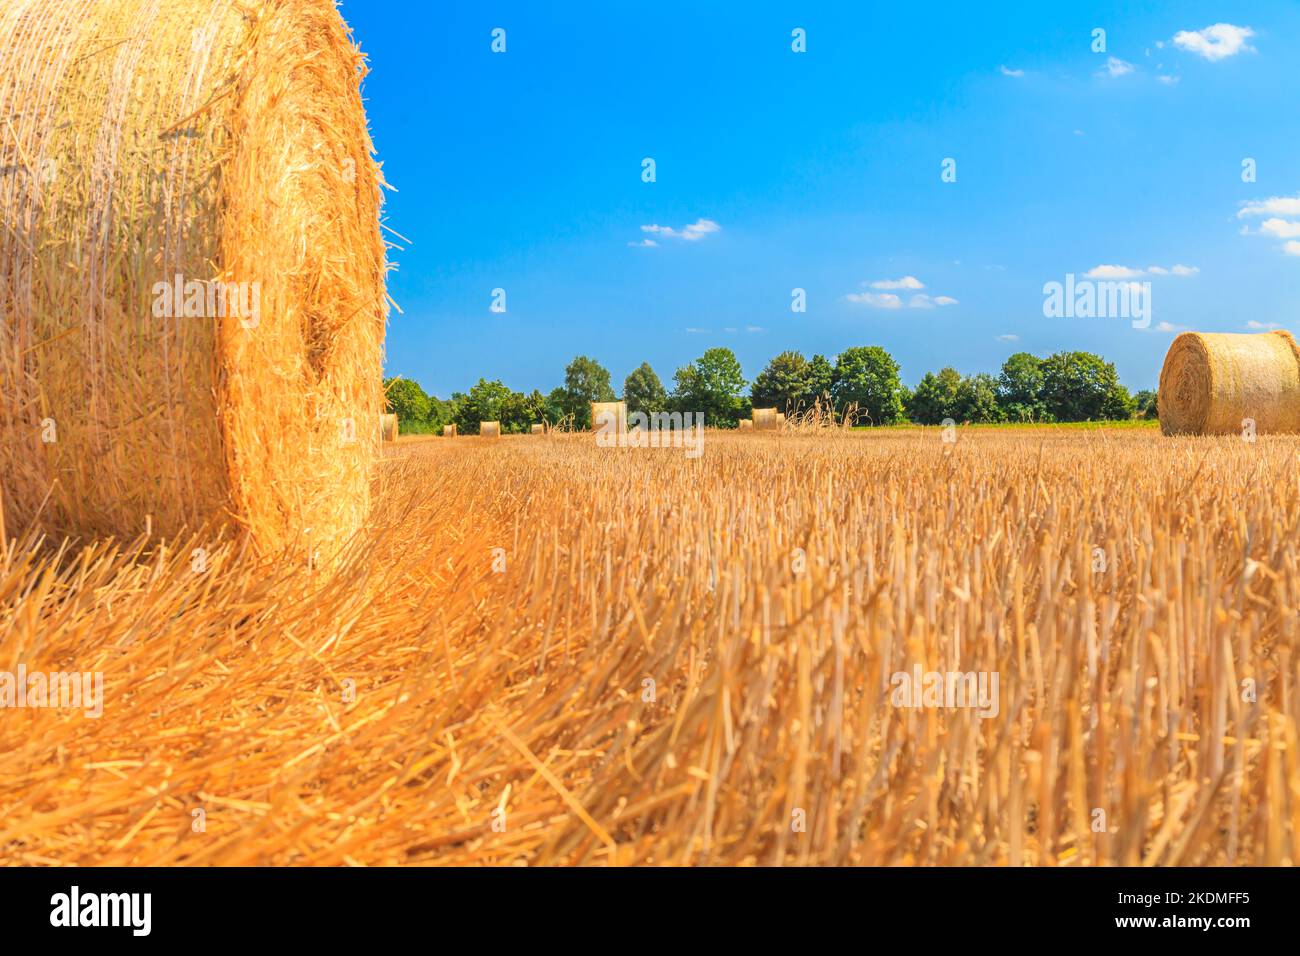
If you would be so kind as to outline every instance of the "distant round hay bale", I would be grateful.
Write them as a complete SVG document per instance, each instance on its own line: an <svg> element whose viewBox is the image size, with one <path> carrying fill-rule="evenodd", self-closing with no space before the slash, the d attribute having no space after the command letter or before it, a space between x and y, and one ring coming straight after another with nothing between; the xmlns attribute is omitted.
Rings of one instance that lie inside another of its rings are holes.
<svg viewBox="0 0 1300 956"><path fill-rule="evenodd" d="M386 312L384 244L380 234L381 184L359 90L365 64L332 0L267 0L254 4L209 0L6 0L0 11L0 300L0 496L7 525L63 534L135 536L233 520L266 550L305 543L324 554L360 528L367 517L384 401L381 365Z"/></svg>
<svg viewBox="0 0 1300 956"><path fill-rule="evenodd" d="M593 430L610 429L617 431L627 431L628 412L626 402L591 402L591 421Z"/></svg>
<svg viewBox="0 0 1300 956"><path fill-rule="evenodd" d="M779 427L778 412L776 408L754 408L752 411L752 427L756 430L774 430Z"/></svg>
<svg viewBox="0 0 1300 956"><path fill-rule="evenodd" d="M457 424L444 424L442 433L444 437L457 437Z"/></svg>
<svg viewBox="0 0 1300 956"><path fill-rule="evenodd" d="M739 430L744 431L753 431L753 423L752 419L741 419L738 423Z"/></svg>
<svg viewBox="0 0 1300 956"><path fill-rule="evenodd" d="M1157 405L1162 430L1165 435L1206 435L1241 434L1246 420L1253 421L1255 433L1300 431L1300 352L1291 334L1283 330L1259 334L1204 333L1186 332L1176 337L1168 350L1160 377Z"/></svg>
<svg viewBox="0 0 1300 956"><path fill-rule="evenodd" d="M381 439L385 442L392 442L397 439L399 432L399 424L397 414L385 414L381 416Z"/></svg>
<svg viewBox="0 0 1300 956"><path fill-rule="evenodd" d="M786 424L786 414L778 412L777 417L777 428L783 428Z"/></svg>
<svg viewBox="0 0 1300 956"><path fill-rule="evenodd" d="M542 424L532 424L530 430L530 435L545 435L545 426Z"/></svg>
<svg viewBox="0 0 1300 956"><path fill-rule="evenodd" d="M499 438L501 434L500 424L498 421L480 422L480 436L487 438Z"/></svg>

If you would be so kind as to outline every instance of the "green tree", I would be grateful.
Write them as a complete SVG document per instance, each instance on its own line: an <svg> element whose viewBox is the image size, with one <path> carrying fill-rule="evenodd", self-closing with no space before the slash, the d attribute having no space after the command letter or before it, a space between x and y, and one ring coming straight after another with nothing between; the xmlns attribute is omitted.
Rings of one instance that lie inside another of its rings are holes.
<svg viewBox="0 0 1300 956"><path fill-rule="evenodd" d="M806 377L806 385L804 393L800 397L798 403L801 408L809 408L818 402L829 403L833 405L832 390L834 379L834 368L824 355L815 354L809 362Z"/></svg>
<svg viewBox="0 0 1300 956"><path fill-rule="evenodd" d="M427 430L430 416L430 398L417 382L409 379L399 377L386 380L384 384L390 411L398 416L399 428L403 433Z"/></svg>
<svg viewBox="0 0 1300 956"><path fill-rule="evenodd" d="M1137 410L1136 400L1131 396L1127 388L1117 380L1109 392L1103 405L1101 414L1103 419L1113 421L1125 421L1135 417Z"/></svg>
<svg viewBox="0 0 1300 956"><path fill-rule="evenodd" d="M577 356L566 366L563 405L565 412L574 416L576 428L591 428L590 402L613 402L616 398L612 388L610 373L595 360L586 356Z"/></svg>
<svg viewBox="0 0 1300 956"><path fill-rule="evenodd" d="M1048 412L1056 421L1084 421L1105 419L1108 415L1122 412L1133 401L1120 384L1113 364L1092 353L1075 351L1055 353L1043 361L1043 400Z"/></svg>
<svg viewBox="0 0 1300 956"><path fill-rule="evenodd" d="M788 415L798 410L809 391L809 378L810 364L800 352L786 351L774 357L755 379L751 391L752 408L775 408Z"/></svg>
<svg viewBox="0 0 1300 956"><path fill-rule="evenodd" d="M505 431L509 413L513 412L512 403L515 394L500 381L489 382L481 378L479 382L472 387L457 409L456 422L460 433L466 435L478 434L480 423L484 421L500 421Z"/></svg>
<svg viewBox="0 0 1300 956"><path fill-rule="evenodd" d="M1012 355L1004 362L997 384L998 400L1007 421L1030 422L1048 420L1047 409L1043 399L1043 361L1030 353L1020 352Z"/></svg>
<svg viewBox="0 0 1300 956"><path fill-rule="evenodd" d="M858 410L866 415L870 424L879 425L893 424L901 418L904 412L902 401L903 388L899 375L899 365L886 350L878 346L848 348L838 356L834 367L831 391L838 409L842 410L851 404L856 404Z"/></svg>
<svg viewBox="0 0 1300 956"><path fill-rule="evenodd" d="M568 397L563 387L557 387L546 396L545 401L547 420L553 423L558 423L568 415Z"/></svg>
<svg viewBox="0 0 1300 956"><path fill-rule="evenodd" d="M913 392L907 412L910 419L917 424L930 425L941 424L945 418L960 421L962 377L954 368L946 367L938 373L926 372Z"/></svg>
<svg viewBox="0 0 1300 956"><path fill-rule="evenodd" d="M699 359L687 366L678 369L674 376L675 386L673 404L676 410L704 413L706 425L734 428L747 405L743 393L747 384L740 365L731 349L716 347L707 350Z"/></svg>
<svg viewBox="0 0 1300 956"><path fill-rule="evenodd" d="M1139 418L1148 419L1158 419L1157 394L1154 390L1140 390L1134 396L1136 414Z"/></svg>
<svg viewBox="0 0 1300 956"><path fill-rule="evenodd" d="M441 400L431 395L429 415L427 420L430 432L434 434L440 434L444 425L454 421L453 407L451 402Z"/></svg>
<svg viewBox="0 0 1300 956"><path fill-rule="evenodd" d="M665 410L668 403L667 393L660 379L648 363L644 362L627 376L624 384L623 399L627 405L629 413L638 412L648 414Z"/></svg>
<svg viewBox="0 0 1300 956"><path fill-rule="evenodd" d="M963 378L957 390L957 414L953 416L955 421L988 423L1004 421L1004 416L997 397L997 378L985 372Z"/></svg>
<svg viewBox="0 0 1300 956"><path fill-rule="evenodd" d="M523 405L526 417L530 426L535 423L551 424L554 420L551 416L547 398L539 390L535 389L524 398Z"/></svg>

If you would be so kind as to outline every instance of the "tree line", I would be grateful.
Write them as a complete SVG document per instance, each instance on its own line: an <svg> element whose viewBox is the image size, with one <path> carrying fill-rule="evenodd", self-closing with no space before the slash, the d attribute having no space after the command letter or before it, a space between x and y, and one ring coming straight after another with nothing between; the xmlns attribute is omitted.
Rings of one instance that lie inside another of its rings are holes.
<svg viewBox="0 0 1300 956"><path fill-rule="evenodd" d="M964 423L1043 423L1155 418L1155 392L1146 390L1131 394L1119 380L1113 364L1090 352L1068 351L1042 358L1023 351L1009 356L997 376L986 373L963 376L951 367L926 373L913 390L902 384L899 364L879 345L847 348L832 361L820 354L808 359L798 351L785 351L773 358L751 383L747 381L732 350L721 347L707 349L700 358L676 370L670 391L648 363L641 363L624 381L621 396L630 412L701 411L710 427L733 427L754 408L775 407L790 416L817 406L841 415L853 410L859 423L870 425ZM461 434L477 434L480 421L499 421L504 433L526 432L533 423L565 424L578 429L590 428L590 402L619 401L609 371L589 356L577 356L566 366L564 383L547 394L515 392L500 381L481 379L466 393L455 392L446 400L430 395L411 379L392 378L385 381L390 408L398 416L402 433L437 433L453 422Z"/></svg>

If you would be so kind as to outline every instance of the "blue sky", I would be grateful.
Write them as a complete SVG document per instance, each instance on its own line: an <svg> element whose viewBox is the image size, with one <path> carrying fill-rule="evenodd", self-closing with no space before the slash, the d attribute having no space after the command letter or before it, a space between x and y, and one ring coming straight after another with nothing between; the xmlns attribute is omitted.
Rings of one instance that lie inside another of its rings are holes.
<svg viewBox="0 0 1300 956"><path fill-rule="evenodd" d="M372 64L365 91L372 131L390 183L386 224L407 238L389 288L404 313L391 316L386 373L411 377L442 398L486 376L520 390L551 389L574 354L592 354L612 371L616 387L639 362L649 361L670 388L672 372L714 345L732 347L750 378L785 348L832 356L850 345L882 344L897 357L908 385L937 367L995 372L1010 352L1082 349L1103 353L1132 388L1154 387L1167 345L1177 330L1233 331L1292 326L1299 296L1300 180L1300 114L1295 110L1300 7L1292 3L995 3L991 4L727 3L518 3L343 0L343 13ZM1044 318L1043 284L1116 266L1151 284L1153 322L1143 331L1122 318ZM807 312L791 312L791 289L806 288ZM506 53L491 52L493 28L505 29ZM805 29L807 52L791 51L793 29ZM956 182L941 181L944 159L956 160ZM656 162L656 182L641 181L645 157ZM1093 52L1093 29L1105 29L1106 52ZM505 313L490 310L496 288L506 291ZM1255 160L1256 182L1242 182L1245 158Z"/></svg>

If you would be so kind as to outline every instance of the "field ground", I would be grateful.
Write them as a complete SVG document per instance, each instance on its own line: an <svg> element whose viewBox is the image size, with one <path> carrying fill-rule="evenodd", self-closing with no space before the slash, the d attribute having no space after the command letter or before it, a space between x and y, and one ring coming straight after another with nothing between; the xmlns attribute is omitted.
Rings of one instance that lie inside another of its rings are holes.
<svg viewBox="0 0 1300 956"><path fill-rule="evenodd" d="M1287 864L1300 850L1296 607L1300 606L1300 439L1166 439L1148 428L1098 429L963 429L950 445L934 429L760 436L710 432L698 460L677 449L599 449L590 436L408 439L388 448L373 525L342 568L312 572L294 558L253 558L228 541L94 543L61 551L9 536L0 565L0 668L103 670L106 708L100 720L61 710L9 710L0 718L0 861L33 864ZM893 675L938 671L997 675L996 708L899 705ZM200 574L189 557L200 544L212 553Z"/></svg>

